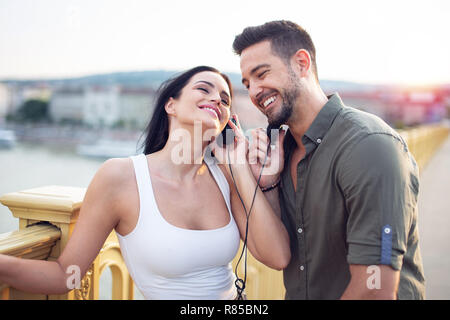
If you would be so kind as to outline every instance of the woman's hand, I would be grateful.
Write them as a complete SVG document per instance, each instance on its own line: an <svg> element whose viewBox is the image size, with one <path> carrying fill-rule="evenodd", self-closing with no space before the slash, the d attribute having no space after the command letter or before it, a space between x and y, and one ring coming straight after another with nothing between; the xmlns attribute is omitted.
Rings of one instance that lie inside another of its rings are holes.
<svg viewBox="0 0 450 320"><path fill-rule="evenodd" d="M234 141L222 147L218 147L216 140L211 144L211 148L214 153L214 155L219 162L223 164L230 164L233 166L242 166L247 163L247 159L248 147L249 143L247 139L242 131L237 115L233 114L231 118L229 119L228 124L233 131L234 135ZM235 123L230 119L232 118L235 122Z"/></svg>

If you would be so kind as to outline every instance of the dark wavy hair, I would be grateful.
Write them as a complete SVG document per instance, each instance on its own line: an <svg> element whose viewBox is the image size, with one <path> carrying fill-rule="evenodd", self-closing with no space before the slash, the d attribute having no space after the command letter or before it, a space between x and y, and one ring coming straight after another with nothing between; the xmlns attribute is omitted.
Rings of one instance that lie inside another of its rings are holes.
<svg viewBox="0 0 450 320"><path fill-rule="evenodd" d="M315 47L311 38L307 31L297 24L291 21L283 20L268 22L262 25L249 27L245 28L242 33L236 36L233 45L233 50L237 55L241 55L242 51L253 45L266 40L270 40L272 52L280 57L288 65L290 58L300 49L304 49L308 51L310 55L313 68L312 69L317 81L318 80L318 76L316 60L316 52Z"/></svg>
<svg viewBox="0 0 450 320"><path fill-rule="evenodd" d="M169 133L169 120L167 112L165 110L165 105L170 98L177 99L180 95L182 90L195 74L206 71L214 72L222 76L228 85L231 97L232 95L232 86L228 76L227 76L216 69L208 66L197 66L173 77L164 82L159 88L157 92L157 98L153 114L144 132L146 136L144 141L141 147L144 154L150 154L161 150L165 145L168 139Z"/></svg>

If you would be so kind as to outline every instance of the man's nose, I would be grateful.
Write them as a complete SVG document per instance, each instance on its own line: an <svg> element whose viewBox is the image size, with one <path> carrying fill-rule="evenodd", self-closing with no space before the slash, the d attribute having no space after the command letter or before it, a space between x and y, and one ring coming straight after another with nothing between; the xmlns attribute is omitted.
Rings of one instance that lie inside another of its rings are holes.
<svg viewBox="0 0 450 320"><path fill-rule="evenodd" d="M263 92L263 90L260 86L256 85L252 86L250 86L248 90L249 96L255 105L258 106L259 104L259 100Z"/></svg>

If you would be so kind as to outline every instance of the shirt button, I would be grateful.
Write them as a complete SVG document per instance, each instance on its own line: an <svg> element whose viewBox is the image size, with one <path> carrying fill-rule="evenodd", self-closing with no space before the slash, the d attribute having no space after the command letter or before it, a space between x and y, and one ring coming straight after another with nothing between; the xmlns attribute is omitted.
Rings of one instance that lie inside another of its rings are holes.
<svg viewBox="0 0 450 320"><path fill-rule="evenodd" d="M316 141L319 145L322 141L319 137Z"/></svg>
<svg viewBox="0 0 450 320"><path fill-rule="evenodd" d="M303 232L302 228L298 228L298 233L302 234L301 233Z"/></svg>
<svg viewBox="0 0 450 320"><path fill-rule="evenodd" d="M303 271L304 270L304 266L302 266L304 265L300 266L300 270Z"/></svg>

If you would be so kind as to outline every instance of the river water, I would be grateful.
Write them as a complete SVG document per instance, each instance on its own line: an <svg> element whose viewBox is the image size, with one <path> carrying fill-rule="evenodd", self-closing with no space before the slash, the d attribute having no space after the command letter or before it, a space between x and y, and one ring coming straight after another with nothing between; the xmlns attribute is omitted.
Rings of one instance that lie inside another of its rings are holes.
<svg viewBox="0 0 450 320"><path fill-rule="evenodd" d="M0 195L7 193L48 185L55 185L81 187L86 188L104 160L87 158L76 154L74 147L59 144L25 143L17 143L16 148L8 149L0 149ZM0 234L18 229L18 219L14 218L7 207L0 205ZM111 299L111 273L108 268L102 274L100 278L100 284L99 299ZM135 286L135 299L142 299L142 296Z"/></svg>

